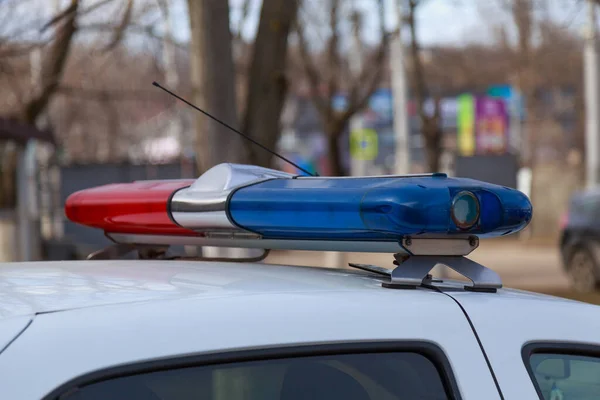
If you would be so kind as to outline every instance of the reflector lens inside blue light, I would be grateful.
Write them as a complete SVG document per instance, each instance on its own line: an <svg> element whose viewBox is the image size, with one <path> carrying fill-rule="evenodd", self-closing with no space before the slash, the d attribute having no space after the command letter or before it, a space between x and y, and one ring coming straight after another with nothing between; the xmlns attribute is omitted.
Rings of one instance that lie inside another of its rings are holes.
<svg viewBox="0 0 600 400"><path fill-rule="evenodd" d="M238 189L230 197L228 212L231 220L242 228L259 234L266 238L282 239L359 240L397 241L403 236L429 234L441 235L472 234L483 237L504 235L507 231L518 231L529 223L532 213L531 204L525 195L515 190L468 179L453 179L442 176L427 177L321 178L274 179Z"/></svg>
<svg viewBox="0 0 600 400"><path fill-rule="evenodd" d="M466 230L471 228L478 222L480 213L479 201L473 193L468 191L464 191L457 194L454 198L452 206L452 216L455 223L459 228Z"/></svg>

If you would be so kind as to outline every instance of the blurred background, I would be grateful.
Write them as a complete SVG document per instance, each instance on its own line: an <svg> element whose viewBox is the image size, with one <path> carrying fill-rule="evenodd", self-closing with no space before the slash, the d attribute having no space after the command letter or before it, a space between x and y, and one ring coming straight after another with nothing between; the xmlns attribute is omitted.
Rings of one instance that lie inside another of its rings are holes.
<svg viewBox="0 0 600 400"><path fill-rule="evenodd" d="M574 193L591 193L600 178L600 118L596 29L598 0L70 0L0 0L0 260L7 261L80 259L110 243L100 232L67 222L63 212L64 200L74 191L108 183L147 179L193 178L219 162L249 163L300 173L150 84L157 81L268 147L273 148L307 170L324 175L406 174L439 171L517 188L530 196L535 210L533 222L518 238L484 241L472 257L499 271L506 285L538 290L594 292L599 276L593 241L585 245L592 271L578 278L568 266L574 252L566 250L565 237ZM277 252L266 261L344 267L348 257L373 264L392 264L389 256ZM595 280L590 287L572 285L578 279ZM592 223L597 219L591 213L582 219Z"/></svg>

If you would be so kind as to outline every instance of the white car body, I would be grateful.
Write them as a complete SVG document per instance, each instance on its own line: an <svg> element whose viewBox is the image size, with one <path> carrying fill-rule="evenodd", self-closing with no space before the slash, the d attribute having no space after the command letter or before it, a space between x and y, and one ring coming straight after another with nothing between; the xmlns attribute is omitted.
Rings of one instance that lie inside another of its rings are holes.
<svg viewBox="0 0 600 400"><path fill-rule="evenodd" d="M78 382L101 377L103 371L177 359L208 356L234 359L239 352L254 351L283 352L303 346L327 347L343 344L390 347L413 343L429 343L440 349L448 364L459 398L467 400L519 400L539 398L522 356L523 347L531 342L581 343L600 347L600 308L582 303L506 289L491 293L466 292L457 282L439 283L438 288L396 289L382 288L380 276L363 271L237 263L150 260L120 261L84 261L5 264L0 267L0 392L2 398L11 400L55 398Z"/></svg>

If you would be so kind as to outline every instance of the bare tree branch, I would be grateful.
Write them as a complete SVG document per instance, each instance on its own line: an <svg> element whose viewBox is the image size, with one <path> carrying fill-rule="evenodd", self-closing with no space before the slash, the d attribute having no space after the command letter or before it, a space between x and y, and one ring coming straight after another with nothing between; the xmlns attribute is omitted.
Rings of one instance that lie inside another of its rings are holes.
<svg viewBox="0 0 600 400"><path fill-rule="evenodd" d="M242 34L245 27L247 23L250 12L250 8L251 0L244 0L242 4L241 10L241 14L240 19L238 23L235 36L235 40L241 41L242 39Z"/></svg>
<svg viewBox="0 0 600 400"><path fill-rule="evenodd" d="M342 69L338 46L339 40L339 14L340 0L330 0L328 27L331 35L328 39L324 58L327 64L322 70L326 72L320 71L315 62L315 55L310 52L308 48L304 24L300 21L297 27L300 55L307 79L311 86L313 93L312 100L321 116L327 136L330 155L331 174L336 175L343 174L341 155L339 148L339 139L343 133L351 117L364 108L380 83L384 68L385 55L389 39L384 24L385 18L384 0L377 0L379 23L381 38L373 54L368 61L361 63L365 66L343 81L344 89L348 92L345 110L338 112L333 109L333 98L340 92ZM356 39L360 40L362 28L360 23L360 14L353 14ZM321 95L321 84L326 85L325 96Z"/></svg>
<svg viewBox="0 0 600 400"><path fill-rule="evenodd" d="M24 34L31 31L38 31L43 34L49 28L61 22L73 12L72 6L71 5L60 12L48 21L44 18L38 18L33 20L29 20L27 24L19 24L19 29L10 33L10 35L0 35L0 44L10 39L15 39ZM116 0L101 0L86 8L79 7L77 11L77 16L80 17L88 14ZM9 7L6 4L3 9L8 11L4 13L0 22L0 28L7 24L4 22L8 20L12 17L14 7ZM19 0L20 4L26 0ZM43 21L47 21L46 22L42 24Z"/></svg>
<svg viewBox="0 0 600 400"><path fill-rule="evenodd" d="M306 26L309 20L311 27L310 32L312 37L310 40L313 40L317 43L327 43L328 36L324 32L330 33L327 2L323 0L303 0L301 3L301 8L300 10L303 16L303 21Z"/></svg>
<svg viewBox="0 0 600 400"><path fill-rule="evenodd" d="M421 59L420 48L416 32L416 10L420 3L418 0L409 0L408 14L407 19L410 27L411 35L411 49L412 69L414 85L414 94L417 108L421 121L421 134L425 143L426 156L428 168L432 172L437 172L439 168L442 149L442 133L440 121L440 101L439 96L435 96L434 109L434 113L431 117L425 113L425 100L429 94L427 85L425 79L424 68Z"/></svg>
<svg viewBox="0 0 600 400"><path fill-rule="evenodd" d="M65 65L72 40L77 28L75 23L80 0L71 0L71 3L67 10L69 10L66 19L58 30L55 38L48 55L43 64L42 83L41 81L40 90L34 98L29 101L24 110L23 117L26 122L34 123L39 114L45 109L52 94L58 86Z"/></svg>
<svg viewBox="0 0 600 400"><path fill-rule="evenodd" d="M426 118L426 115L424 111L424 102L427 95L427 89L424 76L420 53L420 47L416 35L416 22L415 13L418 2L415 0L409 0L409 13L407 17L411 34L411 42L410 51L413 68L412 67L413 72L415 92L415 102L416 102L419 115L422 119Z"/></svg>
<svg viewBox="0 0 600 400"><path fill-rule="evenodd" d="M110 100L125 101L138 101L142 99L151 101L164 102L164 98L159 97L156 91L152 90L126 90L104 89L87 89L79 87L65 86L60 85L57 89L57 93L62 95L95 100L102 101Z"/></svg>
<svg viewBox="0 0 600 400"><path fill-rule="evenodd" d="M0 59L5 60L8 58L17 57L23 56L28 54L32 51L47 46L50 41L45 41L37 42L25 45L15 46L11 46L13 47L8 46L4 49L0 49Z"/></svg>
<svg viewBox="0 0 600 400"><path fill-rule="evenodd" d="M15 109L22 109L24 105L24 96L21 95L22 91L23 91L18 79L12 79L8 78L8 79L5 78L4 80L9 87L10 87L10 91L16 100L17 105L16 103Z"/></svg>
<svg viewBox="0 0 600 400"><path fill-rule="evenodd" d="M169 39L162 36L155 32L153 25L140 25L132 22L127 26L126 31L129 32L144 35L153 39L168 43L182 50L188 51L188 45L179 42L175 40ZM88 24L79 26L77 31L104 32L113 32L120 27L111 24L97 23L90 23Z"/></svg>
<svg viewBox="0 0 600 400"><path fill-rule="evenodd" d="M55 16L49 21L43 25L40 31L43 32L52 26L56 24L68 16L72 13L71 6ZM88 14L105 5L115 0L101 0L87 8L77 11L78 15L81 16Z"/></svg>
<svg viewBox="0 0 600 400"><path fill-rule="evenodd" d="M163 15L161 15L161 5L151 1L137 1L140 6L132 8L132 15L130 20L143 21L145 25L151 25L158 24L162 22ZM144 21L144 17L149 16L153 17L153 20L149 21ZM161 1L166 1L168 6L168 0L158 0ZM157 9L160 13L156 14Z"/></svg>
<svg viewBox="0 0 600 400"><path fill-rule="evenodd" d="M531 39L533 27L533 5L532 0L513 0L511 6L513 19L518 31L519 51L523 54L529 54L531 45Z"/></svg>
<svg viewBox="0 0 600 400"><path fill-rule="evenodd" d="M104 51L109 51L116 47L122 40L124 36L126 30L128 26L131 22L131 18L133 6L133 0L128 0L126 7L120 22L115 31L112 39L110 43L105 47Z"/></svg>
<svg viewBox="0 0 600 400"><path fill-rule="evenodd" d="M383 74L385 57L388 46L390 34L385 31L385 10L383 0L378 0L379 18L379 27L381 38L378 46L372 58L367 64L370 68L363 68L360 75L352 89L347 109L341 117L344 126L350 118L361 109L365 108L370 98L380 83Z"/></svg>
<svg viewBox="0 0 600 400"><path fill-rule="evenodd" d="M5 4L1 6L3 11L4 12L0 13L0 27L6 27L9 23L14 17L14 13L17 6L13 5L9 6L8 4ZM3 39L4 39L2 34L0 34L0 44L3 43ZM2 4L1 0L0 0L0 4Z"/></svg>
<svg viewBox="0 0 600 400"><path fill-rule="evenodd" d="M164 18L169 14L168 9L169 11L169 1L167 0L155 0Z"/></svg>
<svg viewBox="0 0 600 400"><path fill-rule="evenodd" d="M38 32L40 24L44 19L39 18L32 21L28 21L26 24L19 24L19 28L1 37L0 38L0 43L4 42L8 42L10 40L14 40L19 39L20 36L25 34L29 32Z"/></svg>
<svg viewBox="0 0 600 400"><path fill-rule="evenodd" d="M340 74L340 59L338 51L339 41L339 32L338 28L340 0L331 0L330 15L330 26L332 30L331 38L329 40L328 50L327 54L329 70L329 80L327 94L330 98L337 94L339 87L338 81Z"/></svg>
<svg viewBox="0 0 600 400"><path fill-rule="evenodd" d="M298 37L298 45L302 61L302 64L312 90L312 97L320 113L326 115L331 113L331 102L325 101L321 98L320 91L320 87L321 79L320 74L317 68L314 64L308 48L303 27L301 21L298 21L296 25L296 29Z"/></svg>

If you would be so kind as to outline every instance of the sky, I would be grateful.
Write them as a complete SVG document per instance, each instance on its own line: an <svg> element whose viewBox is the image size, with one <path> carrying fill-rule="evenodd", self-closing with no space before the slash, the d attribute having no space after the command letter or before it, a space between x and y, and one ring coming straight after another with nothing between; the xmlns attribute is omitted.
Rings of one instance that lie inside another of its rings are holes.
<svg viewBox="0 0 600 400"><path fill-rule="evenodd" d="M479 24L480 17L477 8L469 4L474 0L428 0L419 12L418 18L420 23L418 34L423 44L459 43L464 41L465 37ZM176 30L175 34L178 39L184 41L189 38L189 29L187 25L187 12L185 1L173 0L173 17ZM246 37L250 37L254 35L260 11L260 0L253 0L250 19L244 32ZM239 17L242 0L230 0L232 17L232 25L236 27ZM396 17L390 13L386 22L389 27L394 27L396 23ZM374 2L369 0L356 0L357 5L367 7ZM392 10L392 4L394 0L385 0L387 9ZM461 2L466 4L456 4Z"/></svg>
<svg viewBox="0 0 600 400"><path fill-rule="evenodd" d="M458 45L476 42L485 43L493 40L493 26L504 23L511 29L513 25L508 13L502 10L501 5L508 0L420 0L424 3L419 6L417 14L418 27L417 34L422 46L439 45ZM555 21L566 28L582 33L586 9L584 0L534 0L538 13L546 13ZM170 0L172 7L172 20L176 39L182 42L189 41L189 25L187 13L187 0ZM373 42L378 41L376 12L374 12L374 0L345 0L352 1L366 12L367 18L366 40ZM254 36L259 17L262 0L251 0L251 10L250 17L243 31L244 37L249 39ZM396 27L396 19L394 5L397 0L384 0L387 12L386 25L389 31ZM236 30L238 25L242 0L230 0L232 30ZM43 0L48 15L52 14L52 6L56 4L66 5L69 0ZM0 0L25 6L20 0ZM31 19L31 6L24 9ZM324 0L308 0L318 5ZM99 0L88 0L90 4ZM106 15L114 15L114 13L102 13ZM98 18L97 14L92 18ZM124 4L119 2L114 4Z"/></svg>
<svg viewBox="0 0 600 400"><path fill-rule="evenodd" d="M420 7L417 14L418 27L417 34L423 45L457 45L476 42L481 43L489 42L492 38L491 24L511 23L507 13L500 8L504 0L426 0ZM556 21L567 28L581 32L585 9L583 0L536 0L536 6L544 10ZM179 40L186 41L189 37L189 28L187 22L187 9L184 0L172 0L174 25L176 29L175 35ZM250 18L244 32L244 37L250 37L254 35L260 11L261 0L253 0ZM243 0L230 0L232 19L232 28L236 27L240 14L239 10ZM387 16L386 24L389 30L396 26L396 17L391 11ZM358 6L368 10L373 4L373 0L354 0ZM384 0L388 10L392 11L395 0ZM374 28L371 33L376 37L376 32Z"/></svg>

